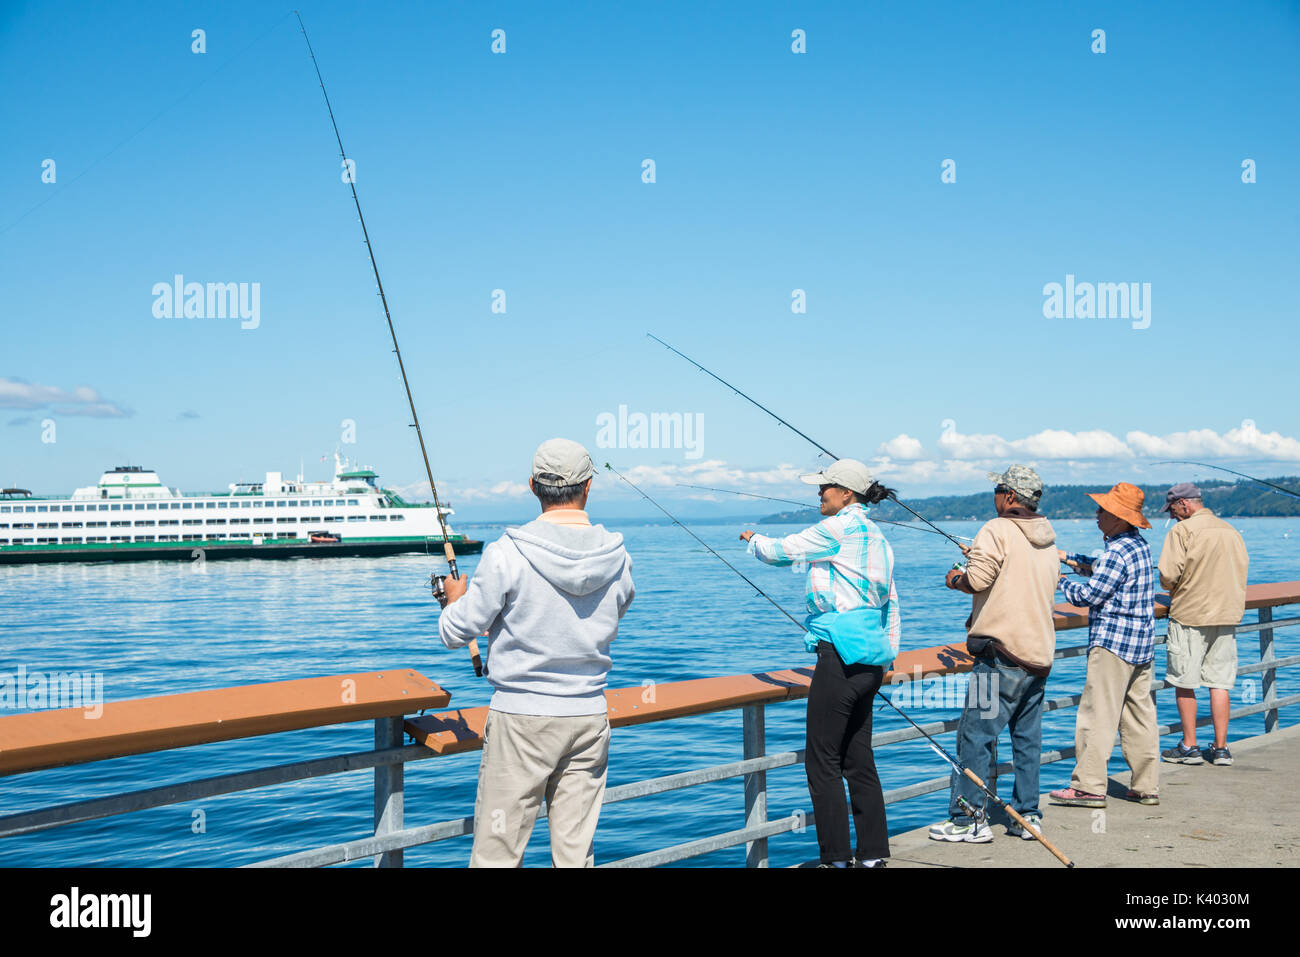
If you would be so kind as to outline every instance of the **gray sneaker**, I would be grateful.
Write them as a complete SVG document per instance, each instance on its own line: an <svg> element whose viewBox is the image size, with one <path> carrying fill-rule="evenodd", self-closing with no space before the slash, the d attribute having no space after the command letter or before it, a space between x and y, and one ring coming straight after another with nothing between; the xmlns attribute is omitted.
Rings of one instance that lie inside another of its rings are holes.
<svg viewBox="0 0 1300 957"><path fill-rule="evenodd" d="M1187 747L1181 740L1178 747L1161 752L1161 757L1165 762L1193 765L1199 765L1205 763L1200 749L1196 746Z"/></svg>
<svg viewBox="0 0 1300 957"><path fill-rule="evenodd" d="M1230 766L1234 763L1230 752L1226 746L1222 748L1214 747L1209 748L1209 755L1210 763L1219 766Z"/></svg>
<svg viewBox="0 0 1300 957"><path fill-rule="evenodd" d="M929 828L929 839L950 842L987 843L993 841L993 833L987 822L982 822L978 826L974 823L959 826L950 819Z"/></svg>
<svg viewBox="0 0 1300 957"><path fill-rule="evenodd" d="M1024 828L1013 819L1008 823L1006 833L1010 836L1019 836L1022 840L1031 841L1036 839L1034 835ZM1029 814L1023 815L1028 825L1041 836L1042 832L1042 815Z"/></svg>

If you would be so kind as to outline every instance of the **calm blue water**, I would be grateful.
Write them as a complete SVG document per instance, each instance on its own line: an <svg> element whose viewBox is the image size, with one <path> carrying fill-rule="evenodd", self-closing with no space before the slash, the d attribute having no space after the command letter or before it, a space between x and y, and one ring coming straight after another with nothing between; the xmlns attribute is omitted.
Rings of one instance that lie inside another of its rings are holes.
<svg viewBox="0 0 1300 957"><path fill-rule="evenodd" d="M417 555L383 558L213 562L200 575L188 564L20 566L0 567L0 603L4 624L0 670L102 672L107 701L310 676L413 667L451 690L455 707L486 704L491 692L473 675L464 652L447 652L436 638L436 616L425 583L434 560ZM109 865L237 865L366 835L371 830L373 774L367 771L278 786L0 840L0 866ZM678 528L620 525L633 556L638 593L614 647L614 688L812 664L793 626ZM371 722L228 742L0 779L0 814L121 792L372 747ZM743 826L743 789L739 779L605 807L597 837L598 863ZM612 738L610 785L741 759L740 711L617 730ZM887 532L895 549L906 649L962 640L969 599L941 586L957 550L937 535L897 528ZM472 814L478 752L407 765L406 822L414 826ZM1236 519L1251 553L1250 582L1300 580L1300 523L1293 519ZM791 610L799 614L804 577L747 560L735 523L691 526ZM947 767L921 742L880 748L876 758L886 790L945 773ZM770 818L810 809L801 766L768 772ZM803 746L804 701L767 708L767 742L770 753ZM935 821L946 812L946 791L890 807L891 834ZM407 865L464 865L471 841L463 838L406 851ZM815 858L815 833L810 829L769 842L774 866ZM1062 548L1096 553L1101 537L1091 521L1055 522ZM1044 749L1073 744L1074 709L1044 715ZM1049 684L1049 697L1076 692L1082 687L1084 658L1058 663ZM548 864L545 824L538 824L526 864ZM1044 767L1043 789L1068 784L1070 761ZM742 847L696 859L697 866L742 864ZM1279 655L1300 653L1300 628L1278 632ZM1262 732L1263 717L1233 722L1231 740ZM1300 668L1279 674L1278 696L1300 691ZM1239 638L1241 664L1259 660L1256 635ZM1238 681L1233 706L1259 691L1258 678ZM914 708L917 719L955 718L957 709ZM1161 722L1176 720L1171 690L1159 694ZM903 721L887 709L876 713L876 730L898 727ZM490 542L501 527L478 526L469 533ZM950 531L973 536L976 523L948 523ZM1087 642L1081 630L1061 634L1063 645ZM1157 552L1165 531L1162 523L1146 536ZM191 825L201 809L207 831L195 834ZM1164 675L1163 648L1157 650L1157 676ZM782 535L796 529L772 526L763 531ZM1000 753L1011 754L1005 734Z"/></svg>

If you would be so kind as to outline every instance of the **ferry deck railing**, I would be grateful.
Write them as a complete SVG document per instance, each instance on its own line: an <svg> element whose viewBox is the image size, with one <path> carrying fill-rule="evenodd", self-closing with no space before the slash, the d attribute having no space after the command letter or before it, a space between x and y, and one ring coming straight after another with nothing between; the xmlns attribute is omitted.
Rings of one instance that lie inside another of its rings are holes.
<svg viewBox="0 0 1300 957"><path fill-rule="evenodd" d="M67 765L216 741L363 720L374 720L374 748L95 798L0 817L0 837L21 835L64 825L330 774L374 770L374 830L368 836L260 861L250 866L321 866L373 858L374 866L402 866L404 849L472 834L472 815L408 828L404 819L404 765L480 748L486 707L406 719L413 710L446 706L450 695L409 668L385 673L324 677L183 694L104 705L109 727L89 729L81 708L0 717L0 777ZM807 696L810 669L662 684L648 703L641 687L607 691L611 726L618 727L736 709L742 710L742 760L609 787L603 801L610 804L738 777L744 780L744 826L604 864L625 867L664 865L744 844L747 867L767 867L769 839L814 824L812 813L768 819L766 772L803 763L803 750L766 754L765 707ZM1237 636L1258 633L1259 661L1238 668L1239 676L1261 675L1263 700L1232 711L1231 719L1264 713L1266 734L1277 729L1280 709L1300 703L1300 694L1277 697L1276 670L1300 664L1300 654L1278 659L1274 652L1274 630L1300 624L1300 617L1274 619L1274 608L1300 602L1300 581L1250 586L1246 608L1258 610L1258 621L1237 626ZM897 687L914 679L968 672L973 661L961 645L948 645L902 653L885 683ZM884 792L886 805L946 789L950 780L946 774ZM1058 632L1087 626L1086 610L1059 605L1055 616ZM909 727L874 734L874 748L921 738L921 732ZM1044 701L1044 711L1077 707L1081 693ZM921 725L931 735L951 734L959 722L957 718ZM1073 746L1043 752L1044 765L1074 757ZM1087 645L1057 648L1057 660L1087 654ZM1179 730L1178 724L1159 727L1161 736ZM1172 686L1153 681L1153 693ZM1157 616L1167 611L1158 598ZM407 733L418 743L403 743Z"/></svg>

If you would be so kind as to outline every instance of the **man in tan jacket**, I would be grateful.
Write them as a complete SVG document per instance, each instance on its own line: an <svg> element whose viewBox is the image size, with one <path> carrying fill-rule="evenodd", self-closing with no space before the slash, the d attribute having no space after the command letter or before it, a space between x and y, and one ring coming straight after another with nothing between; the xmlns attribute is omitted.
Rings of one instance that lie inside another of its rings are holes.
<svg viewBox="0 0 1300 957"><path fill-rule="evenodd" d="M1167 679L1174 687L1184 737L1177 747L1162 752L1162 759L1175 763L1200 764L1205 760L1198 745L1196 727L1197 705L1195 688L1208 687L1215 742L1208 752L1212 764L1224 766L1234 763L1226 744L1230 707L1230 692L1236 681L1237 659L1235 628L1243 618L1249 558L1239 532L1203 505L1201 490L1192 483L1180 483L1167 491L1165 510L1179 522L1165 538L1158 566L1161 586L1171 591L1167 648Z"/></svg>
<svg viewBox="0 0 1300 957"><path fill-rule="evenodd" d="M1004 727L1010 726L1015 774L1012 805L1035 828L1040 830L1039 773L1041 758L1041 713L1046 679L1054 659L1055 641L1053 609L1059 569L1054 529L1037 511L1044 487L1041 478L1027 466L1013 465L1000 475L991 472L997 517L984 526L967 552L967 568L948 572L946 586L973 595L967 645L976 662L970 676L970 689L957 732L958 760L982 779L988 779L995 741ZM949 820L930 828L931 839L956 842L987 843L994 836L987 824L974 821L960 809L959 798L981 808L987 799L968 778L952 773ZM1035 839L1013 822L1007 832L1027 840Z"/></svg>

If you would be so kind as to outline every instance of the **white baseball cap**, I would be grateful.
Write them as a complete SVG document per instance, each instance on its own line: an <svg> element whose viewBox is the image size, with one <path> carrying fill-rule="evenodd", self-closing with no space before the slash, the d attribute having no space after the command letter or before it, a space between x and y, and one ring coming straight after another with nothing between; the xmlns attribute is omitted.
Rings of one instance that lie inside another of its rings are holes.
<svg viewBox="0 0 1300 957"><path fill-rule="evenodd" d="M865 465L859 461L850 459L840 459L821 472L801 475L800 480L808 484L817 486L826 485L835 485L865 495L875 479Z"/></svg>
<svg viewBox="0 0 1300 957"><path fill-rule="evenodd" d="M560 437L543 442L536 451L533 462L532 478L535 483L555 487L563 487L583 483L594 475L594 467L587 450L577 442Z"/></svg>

